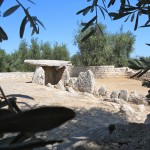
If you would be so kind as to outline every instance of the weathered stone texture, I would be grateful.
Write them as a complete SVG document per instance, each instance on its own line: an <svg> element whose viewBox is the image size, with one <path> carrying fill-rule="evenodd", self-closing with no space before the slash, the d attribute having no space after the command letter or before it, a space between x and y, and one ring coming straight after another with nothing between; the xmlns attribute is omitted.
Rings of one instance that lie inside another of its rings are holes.
<svg viewBox="0 0 150 150"><path fill-rule="evenodd" d="M70 71L70 76L72 77L76 77L78 76L80 72L85 72L89 70L91 70L93 73L96 79L97 78L104 78L119 77L126 77L128 73L129 68L125 67L120 68L116 68L113 66L89 66L85 67L68 67L69 73Z"/></svg>
<svg viewBox="0 0 150 150"><path fill-rule="evenodd" d="M51 83L53 85L59 84L58 83L62 78L62 74L63 76L64 70L67 68L64 66L70 66L72 65L70 61L54 60L25 60L24 62L29 64L34 65L36 66L36 70L34 75L33 78L33 82L35 82L39 84L40 84L44 85L42 84L48 85L46 84Z"/></svg>
<svg viewBox="0 0 150 150"><path fill-rule="evenodd" d="M129 93L128 95L128 90L120 90L119 97L118 98L123 100L128 101Z"/></svg>
<svg viewBox="0 0 150 150"><path fill-rule="evenodd" d="M64 81L64 85L67 86L69 85L69 82L71 78L70 79L70 75L67 69L64 70L61 80L62 79Z"/></svg>
<svg viewBox="0 0 150 150"><path fill-rule="evenodd" d="M39 67L41 66L44 67L42 66L47 66L54 67L52 66L59 67L68 66L72 66L72 65L70 61L56 60L25 60L24 62L32 65L39 66Z"/></svg>
<svg viewBox="0 0 150 150"><path fill-rule="evenodd" d="M64 81L62 80L61 80L55 85L53 86L57 89L63 90L61 91L66 91L66 89L64 85Z"/></svg>
<svg viewBox="0 0 150 150"><path fill-rule="evenodd" d="M148 103L143 95L139 94L135 91L132 91L129 96L128 101L135 104L140 105L141 104L148 105Z"/></svg>
<svg viewBox="0 0 150 150"><path fill-rule="evenodd" d="M98 91L99 95L104 96L106 96L107 91L106 86L101 86L99 90Z"/></svg>
<svg viewBox="0 0 150 150"><path fill-rule="evenodd" d="M94 75L92 72L93 71L88 70L87 72L82 72L80 73L78 78L77 79L76 83L74 84L77 84L78 89L80 92L84 92L93 93L94 91L95 82Z"/></svg>
<svg viewBox="0 0 150 150"><path fill-rule="evenodd" d="M36 67L36 69L33 76L32 81L33 83L37 83L43 85L45 85L45 75L44 71L42 67Z"/></svg>
<svg viewBox="0 0 150 150"><path fill-rule="evenodd" d="M32 78L34 73L32 72L4 72L0 73L0 79L12 79L25 78Z"/></svg>
<svg viewBox="0 0 150 150"><path fill-rule="evenodd" d="M116 100L119 96L120 91L119 90L115 90L114 92L113 90L110 96L110 98L116 98Z"/></svg>

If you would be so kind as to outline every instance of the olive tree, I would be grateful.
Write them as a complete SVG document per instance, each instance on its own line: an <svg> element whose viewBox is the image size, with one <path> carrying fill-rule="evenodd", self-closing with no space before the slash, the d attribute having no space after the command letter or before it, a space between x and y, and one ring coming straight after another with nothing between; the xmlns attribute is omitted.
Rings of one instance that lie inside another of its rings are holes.
<svg viewBox="0 0 150 150"><path fill-rule="evenodd" d="M113 65L117 67L126 66L128 66L128 61L130 57L130 55L133 51L133 47L135 40L135 36L130 32L122 32L124 31L120 29L120 32L118 32L114 34L108 32L106 26L100 23L98 25L100 26L103 33L103 35L99 34L96 32L83 42L81 40L85 35L87 31L88 33L90 29L90 28L86 30L86 32L81 32L80 26L74 38L75 42L75 45L78 46L78 53L74 55L73 54L72 61L73 65L78 66L90 66L109 65Z"/></svg>

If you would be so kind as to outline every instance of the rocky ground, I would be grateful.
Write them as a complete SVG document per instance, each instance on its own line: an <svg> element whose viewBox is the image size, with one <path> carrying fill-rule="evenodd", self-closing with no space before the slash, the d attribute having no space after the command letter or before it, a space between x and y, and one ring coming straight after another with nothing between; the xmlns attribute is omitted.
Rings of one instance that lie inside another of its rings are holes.
<svg viewBox="0 0 150 150"><path fill-rule="evenodd" d="M0 79L0 85L3 89L6 95L9 94L22 94L30 96L34 98L34 100L31 100L23 98L18 98L18 102L25 102L33 108L44 106L63 106L74 109L76 113L76 117L72 120L68 122L60 127L51 131L37 134L43 138L56 139L66 139L63 144L51 146L47 146L47 149L99 149L103 150L108 149L145 149L149 150L150 137L149 139L150 130L150 126L145 124L128 124L131 123L144 123L146 119L147 115L150 111L150 107L142 105L137 105L126 102L121 103L113 102L103 101L99 98L87 93L70 93L66 91L61 91L57 89L36 84L31 82L30 78L26 79ZM108 90L121 89L135 90L141 94L146 94L148 89L141 87L141 81L122 78L118 79L102 79L96 80L96 85L99 86L106 85ZM27 106L24 104L18 104L23 109L27 109ZM114 124L110 126L110 124Z"/></svg>
<svg viewBox="0 0 150 150"><path fill-rule="evenodd" d="M106 87L109 91L118 90L126 89L130 92L129 93L134 90L138 91L137 92L137 93L145 95L147 94L147 88L142 86L141 87L142 81L132 79L128 78L129 79L125 78L106 78L104 79L96 79L96 86L98 87L103 85L107 86Z"/></svg>

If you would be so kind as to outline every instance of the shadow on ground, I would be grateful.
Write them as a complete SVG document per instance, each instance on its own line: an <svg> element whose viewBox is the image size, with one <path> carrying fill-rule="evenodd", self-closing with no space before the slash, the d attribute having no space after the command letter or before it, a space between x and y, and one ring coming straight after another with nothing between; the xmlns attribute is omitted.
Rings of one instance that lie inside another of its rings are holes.
<svg viewBox="0 0 150 150"><path fill-rule="evenodd" d="M69 139L69 141L65 144L63 144L64 147L68 147L72 145L74 143L80 140L78 139L72 139L75 137L85 137L93 141L94 139L94 141L98 138L107 134L108 134L109 131L107 127L111 124L121 123L123 124L127 124L127 122L126 118L122 117L119 113L115 113L107 112L101 109L95 108L93 108L89 110L81 109L83 110L79 110L75 109L76 113L76 117L72 120L69 121L65 124L51 131L49 131L42 133L38 134L44 138L49 139Z"/></svg>
<svg viewBox="0 0 150 150"><path fill-rule="evenodd" d="M32 81L26 81L28 82L24 82L27 83L32 83Z"/></svg>

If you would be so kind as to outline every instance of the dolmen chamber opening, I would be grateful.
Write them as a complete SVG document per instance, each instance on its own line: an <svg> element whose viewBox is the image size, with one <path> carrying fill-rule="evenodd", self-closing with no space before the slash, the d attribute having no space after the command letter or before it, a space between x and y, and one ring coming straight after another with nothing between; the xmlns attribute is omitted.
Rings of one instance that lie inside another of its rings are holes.
<svg viewBox="0 0 150 150"><path fill-rule="evenodd" d="M32 82L42 84L48 85L46 84L51 83L53 85L57 84L62 78L63 73L66 68L66 66L72 66L72 65L70 61L54 60L25 60L24 62L28 64L30 64L36 66L36 69L33 76ZM41 71L39 70L41 67L44 72L44 76L42 76L42 79L41 77L39 72ZM42 80L40 82L39 78L41 78ZM38 78L38 82L37 80Z"/></svg>

